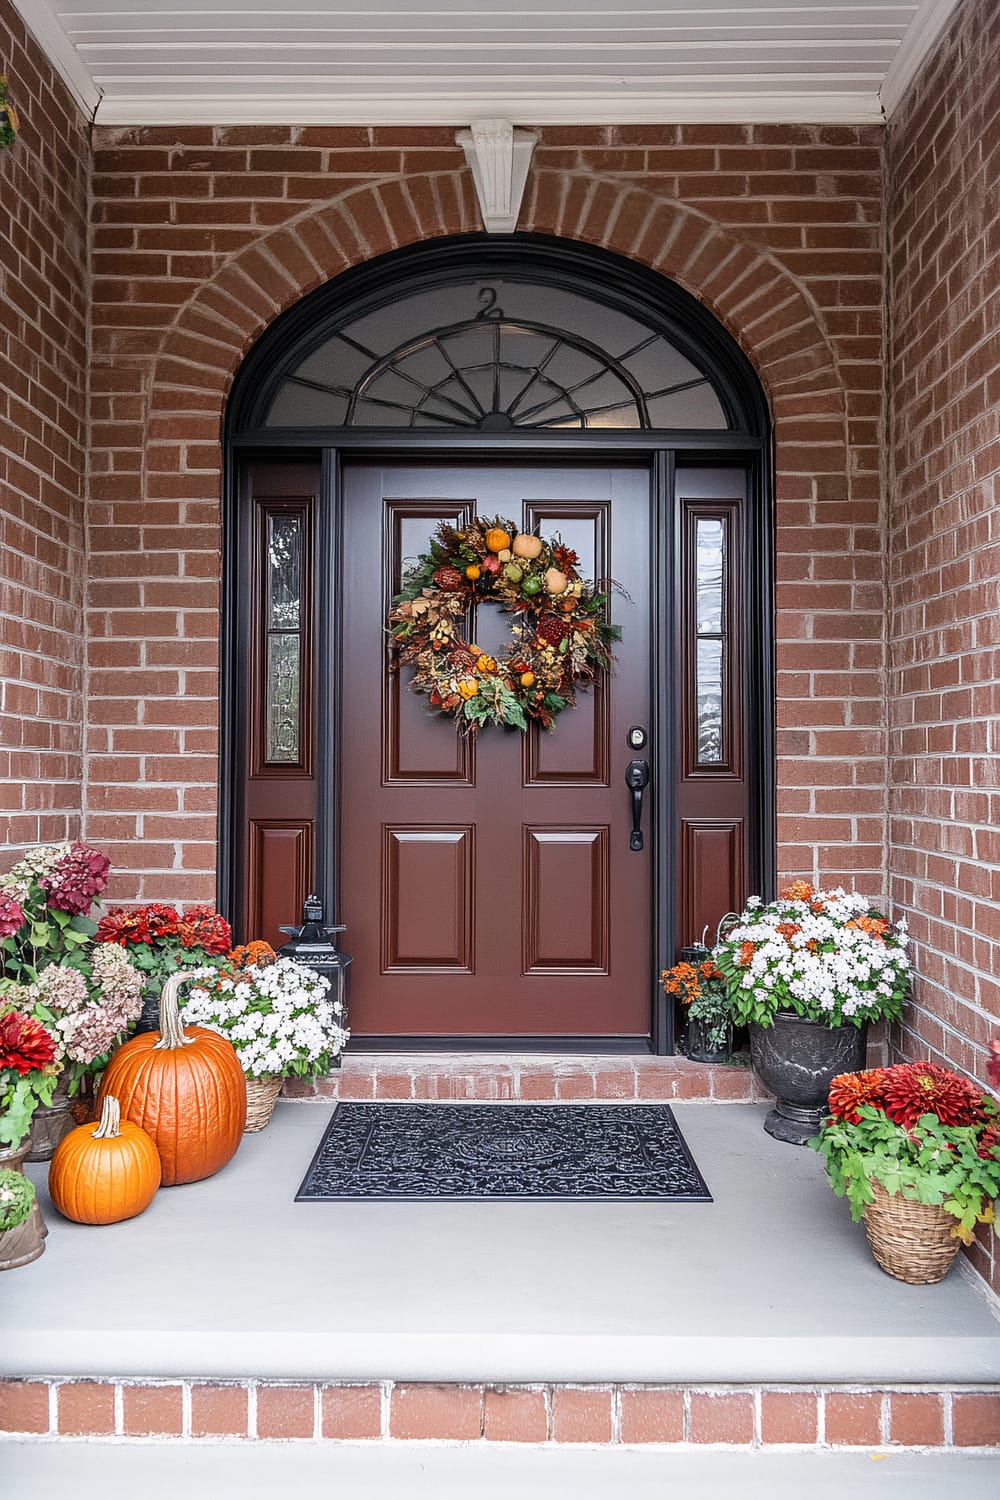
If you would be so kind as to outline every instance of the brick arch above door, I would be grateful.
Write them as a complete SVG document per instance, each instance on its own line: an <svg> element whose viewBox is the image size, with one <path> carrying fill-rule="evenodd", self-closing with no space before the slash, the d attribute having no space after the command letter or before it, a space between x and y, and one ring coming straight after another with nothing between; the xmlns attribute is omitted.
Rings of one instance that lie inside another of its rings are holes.
<svg viewBox="0 0 1000 1500"><path fill-rule="evenodd" d="M836 352L822 314L800 280L781 265L779 257L691 208L612 178L544 171L533 176L519 228L598 245L651 267L697 297L735 337L758 371L778 422L824 421L846 416L843 385ZM149 390L150 415L172 408L169 391L186 391L185 409L220 418L228 388L246 351L282 311L335 275L393 249L447 235L475 232L479 216L467 172L426 174L365 184L265 235L231 257L180 309L153 360ZM831 452L829 472L839 472ZM846 444L839 469L845 473ZM202 391L203 405L190 398Z"/></svg>
<svg viewBox="0 0 1000 1500"><path fill-rule="evenodd" d="M530 182L523 228L596 243L651 266L698 297L733 334L754 364L771 403L777 453L779 864L783 873L881 872L881 838L875 794L882 748L876 703L881 665L873 620L880 616L877 453L870 431L877 416L877 391L851 367L850 319L837 310L838 294L829 276L821 309L808 276L793 275L777 252L691 208L609 175L541 170ZM199 598L216 600L222 418L233 377L248 349L279 313L338 272L397 246L479 228L471 183L465 172L438 172L370 181L258 237L231 256L186 299L169 327L126 373L138 442L127 467L139 470L136 523L148 527L154 513L166 529L159 545L193 553L180 571L206 585ZM211 896L214 877L214 677L218 644L205 634L209 612L202 606L199 639L162 640L138 652L182 691L195 687L197 732L187 736L204 756L193 788L178 793L184 820L179 839L161 820L145 819L161 843L145 859L150 869L119 881L118 896ZM817 698L815 670L864 674L865 718L841 723ZM150 693L138 675L128 675L121 652L97 641L90 650L94 696ZM100 817L128 801L119 784L130 779L114 753L91 762L93 832L104 829ZM174 598L166 562L157 588L143 588L143 604L171 605ZM112 707L91 743L116 751ZM815 776L805 767L810 756L824 762ZM867 560L860 571L848 561L860 552ZM176 722L156 709L154 725ZM114 598L98 583L96 602Z"/></svg>

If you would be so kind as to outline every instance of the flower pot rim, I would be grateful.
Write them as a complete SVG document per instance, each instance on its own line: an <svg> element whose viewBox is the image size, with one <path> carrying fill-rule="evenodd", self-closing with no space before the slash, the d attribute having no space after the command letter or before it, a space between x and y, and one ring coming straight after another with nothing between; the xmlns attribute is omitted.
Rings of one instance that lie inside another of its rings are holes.
<svg viewBox="0 0 1000 1500"><path fill-rule="evenodd" d="M749 1026L763 1031L772 1030L777 1022L807 1025L820 1028L827 1031L843 1031L852 1030L861 1031L870 1024L869 1019L864 1019L860 1024L848 1019L832 1025L821 1019L801 1015L795 1011L778 1009L768 1022L750 1021Z"/></svg>

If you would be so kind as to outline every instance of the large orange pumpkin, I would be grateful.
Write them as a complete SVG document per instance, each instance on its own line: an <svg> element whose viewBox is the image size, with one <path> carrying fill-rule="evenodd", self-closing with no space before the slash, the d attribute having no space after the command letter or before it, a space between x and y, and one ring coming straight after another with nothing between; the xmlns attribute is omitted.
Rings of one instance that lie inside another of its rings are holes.
<svg viewBox="0 0 1000 1500"><path fill-rule="evenodd" d="M100 1124L89 1123L74 1128L57 1145L49 1169L49 1188L54 1205L64 1216L79 1223L99 1225L116 1223L140 1214L149 1206L161 1182L161 1165L155 1145L146 1132L130 1121L120 1119L119 1101L109 1093L103 1099Z"/></svg>
<svg viewBox="0 0 1000 1500"><path fill-rule="evenodd" d="M103 1077L100 1098L111 1092L120 1100L123 1115L150 1134L161 1159L163 1185L167 1186L209 1178L230 1160L241 1142L246 1118L246 1082L237 1054L229 1041L204 1027L182 1027L177 998L179 986L187 976L182 973L171 976L162 988L160 1007L160 1031L140 1034L123 1045L113 1056Z"/></svg>

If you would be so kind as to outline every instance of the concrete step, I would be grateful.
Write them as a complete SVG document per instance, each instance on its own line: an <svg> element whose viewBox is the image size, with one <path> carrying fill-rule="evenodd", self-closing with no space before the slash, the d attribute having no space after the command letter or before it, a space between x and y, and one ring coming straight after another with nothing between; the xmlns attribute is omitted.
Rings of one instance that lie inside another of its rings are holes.
<svg viewBox="0 0 1000 1500"><path fill-rule="evenodd" d="M99 1494L103 1500L174 1500L181 1493L189 1500L270 1500L295 1490L307 1500L326 1495L356 1496L371 1500L505 1500L515 1491L520 1500L604 1500L615 1491L633 1500L666 1500L698 1493L710 1500L734 1493L744 1500L844 1500L911 1500L918 1494L940 1500L995 1493L1000 1479L1000 1456L948 1453L680 1453L587 1449L540 1452L491 1445L474 1449L436 1445L377 1447L276 1443L214 1445L12 1442L0 1445L0 1485L5 1500L43 1500L67 1486L76 1494Z"/></svg>

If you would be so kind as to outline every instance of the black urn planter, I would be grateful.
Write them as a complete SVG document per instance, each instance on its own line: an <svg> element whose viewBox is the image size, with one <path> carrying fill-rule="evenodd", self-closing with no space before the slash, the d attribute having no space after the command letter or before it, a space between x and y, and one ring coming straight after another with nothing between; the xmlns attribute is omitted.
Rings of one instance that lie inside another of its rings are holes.
<svg viewBox="0 0 1000 1500"><path fill-rule="evenodd" d="M836 1075L865 1068L868 1026L847 1025L831 1028L792 1013L778 1012L768 1028L753 1023L749 1026L752 1068L768 1090L776 1096L776 1105L763 1122L765 1131L777 1139L802 1146L817 1134L827 1112L829 1085Z"/></svg>

